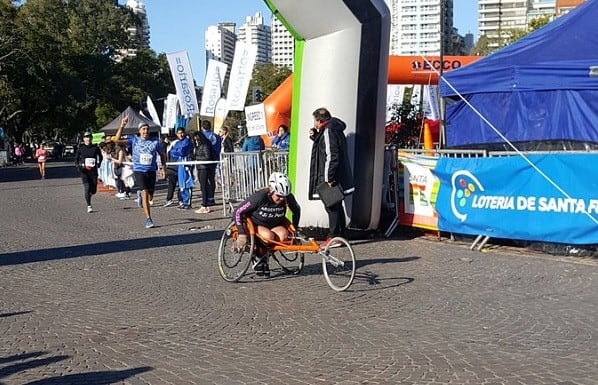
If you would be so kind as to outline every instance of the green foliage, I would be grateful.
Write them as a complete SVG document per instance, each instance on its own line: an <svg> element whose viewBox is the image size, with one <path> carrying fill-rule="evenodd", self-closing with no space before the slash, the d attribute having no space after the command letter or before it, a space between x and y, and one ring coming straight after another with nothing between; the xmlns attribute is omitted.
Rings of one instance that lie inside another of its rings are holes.
<svg viewBox="0 0 598 385"><path fill-rule="evenodd" d="M391 115L390 121L386 124L385 135L385 143L389 145L395 144L400 148L414 148L418 147L420 134L423 122L423 116L418 106L413 105L406 99L401 105L395 104L389 107Z"/></svg>
<svg viewBox="0 0 598 385"><path fill-rule="evenodd" d="M165 55L157 55L151 50L139 49L136 57L120 61L115 60L121 48L138 48L140 44L136 37L131 37L125 28L139 22L138 18L127 9L115 5L114 1L96 0L28 0L20 4L6 0L0 0L0 123L6 127L8 135L20 139L24 133L48 138L57 136L67 139L88 128L98 128L110 121L121 111L129 105L141 110L148 95L157 100L174 91Z"/></svg>
<svg viewBox="0 0 598 385"><path fill-rule="evenodd" d="M552 16L548 15L545 15L531 20L528 25L528 29L509 29L502 32L502 37L491 38L485 35L480 36L476 44L472 50L471 55L477 55L486 56L497 50L502 48L515 42L532 32L542 27L547 24L552 20Z"/></svg>

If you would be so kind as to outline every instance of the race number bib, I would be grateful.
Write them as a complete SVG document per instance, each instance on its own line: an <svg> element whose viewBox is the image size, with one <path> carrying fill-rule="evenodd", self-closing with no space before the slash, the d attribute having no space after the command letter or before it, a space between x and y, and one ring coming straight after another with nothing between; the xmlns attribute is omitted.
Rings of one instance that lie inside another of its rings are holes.
<svg viewBox="0 0 598 385"><path fill-rule="evenodd" d="M40 155L38 158L38 160L43 161L47 158L46 157L45 155Z"/></svg>
<svg viewBox="0 0 598 385"><path fill-rule="evenodd" d="M95 167L96 163L96 159L94 158L85 158L84 161L84 166L87 168L91 168Z"/></svg>
<svg viewBox="0 0 598 385"><path fill-rule="evenodd" d="M142 153L140 155L140 164L143 165L151 165L153 157L152 154Z"/></svg>

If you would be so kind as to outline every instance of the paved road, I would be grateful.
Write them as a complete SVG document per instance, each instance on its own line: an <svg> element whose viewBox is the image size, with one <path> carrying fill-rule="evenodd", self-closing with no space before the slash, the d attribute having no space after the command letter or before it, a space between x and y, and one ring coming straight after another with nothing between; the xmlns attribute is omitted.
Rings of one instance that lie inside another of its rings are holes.
<svg viewBox="0 0 598 385"><path fill-rule="evenodd" d="M5 385L40 384L526 384L598 385L598 263L593 259L563 258L501 248L482 253L471 251L463 244L420 238L354 240L359 261L357 278L349 292L335 293L326 286L317 257L308 257L306 271L297 277L274 274L269 281L250 275L240 284L225 283L217 274L215 249L226 220L218 213L200 215L171 208L154 208L155 229L145 230L141 212L132 201L119 201L106 192L96 195L93 203L96 213L86 214L81 185L70 165L50 162L47 180L39 180L33 165L0 169L0 383ZM163 189L157 194L156 203L164 201Z"/></svg>

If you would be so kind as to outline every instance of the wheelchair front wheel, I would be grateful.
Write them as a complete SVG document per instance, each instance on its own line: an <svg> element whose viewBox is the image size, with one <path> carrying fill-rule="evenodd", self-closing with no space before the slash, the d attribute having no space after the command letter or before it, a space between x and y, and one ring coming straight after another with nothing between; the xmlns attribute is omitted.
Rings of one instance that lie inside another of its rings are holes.
<svg viewBox="0 0 598 385"><path fill-rule="evenodd" d="M322 259L323 271L328 284L334 291L344 291L352 284L356 270L356 261L354 252L350 244L345 238L340 237L336 237L331 240L326 248L320 252Z"/></svg>
<svg viewBox="0 0 598 385"><path fill-rule="evenodd" d="M230 282L237 282L245 274L251 263L252 257L252 251L254 248L254 237L249 234L248 237L248 244L243 251L235 251L235 244L238 234L237 228L233 220L226 228L221 238L218 251L218 261L219 273L224 280Z"/></svg>

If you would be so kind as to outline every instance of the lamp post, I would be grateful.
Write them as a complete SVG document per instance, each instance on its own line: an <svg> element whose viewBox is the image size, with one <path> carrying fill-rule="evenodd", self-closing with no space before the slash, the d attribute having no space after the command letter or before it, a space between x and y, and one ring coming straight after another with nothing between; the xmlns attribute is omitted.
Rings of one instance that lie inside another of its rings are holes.
<svg viewBox="0 0 598 385"><path fill-rule="evenodd" d="M444 20L445 0L439 0L440 12L440 46L439 59L440 63L439 76L439 86L443 79L444 45L445 47L444 40ZM446 142L445 137L446 136L445 129L445 105L443 97L439 97L440 105L439 137L439 148L444 148ZM440 94L440 87L438 87L438 91Z"/></svg>

